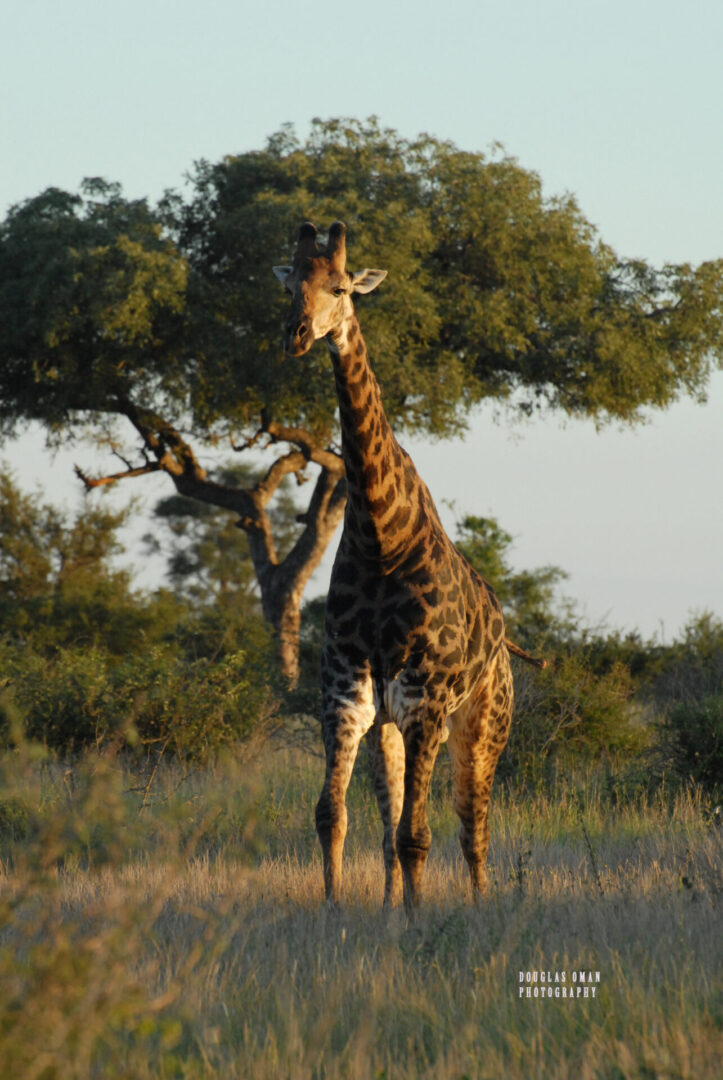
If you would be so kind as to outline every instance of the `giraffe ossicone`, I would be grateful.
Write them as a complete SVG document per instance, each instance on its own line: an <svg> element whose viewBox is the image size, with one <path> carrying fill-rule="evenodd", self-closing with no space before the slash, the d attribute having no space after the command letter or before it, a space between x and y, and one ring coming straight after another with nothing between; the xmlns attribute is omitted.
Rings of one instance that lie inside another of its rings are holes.
<svg viewBox="0 0 723 1080"><path fill-rule="evenodd" d="M326 338L335 377L348 488L344 527L331 576L322 661L322 730L326 759L325 780L316 810L316 825L322 848L326 896L333 903L340 899L342 854L347 825L346 792L361 739L366 736L374 786L384 828L385 904L396 903L402 885L405 905L410 912L419 902L421 881L432 838L426 817L429 786L439 746L448 734L452 766L454 806L460 820L460 840L475 895L485 891L489 837L488 812L495 767L509 735L513 701L513 683L501 609L495 593L468 564L445 533L429 491L390 428L352 302L353 292L368 293L387 276L384 270L346 271L346 229L340 221L331 226L326 247L318 247L316 228L308 222L301 226L292 264L273 270L292 297L284 334L284 350L291 357L302 357L320 337Z"/></svg>

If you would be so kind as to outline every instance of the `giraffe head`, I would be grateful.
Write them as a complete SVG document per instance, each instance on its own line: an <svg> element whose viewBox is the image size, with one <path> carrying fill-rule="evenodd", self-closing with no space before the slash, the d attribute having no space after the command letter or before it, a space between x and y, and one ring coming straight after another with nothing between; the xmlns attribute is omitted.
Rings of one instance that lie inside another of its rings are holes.
<svg viewBox="0 0 723 1080"><path fill-rule="evenodd" d="M307 221L300 228L293 264L289 266L274 266L272 270L292 298L290 311L285 325L284 350L289 355L297 357L304 355L317 339L338 333L353 311L351 296L354 292L369 293L386 277L386 271L366 269L355 273L346 270L345 225L338 220L330 228L326 249L319 249L316 244L316 228Z"/></svg>

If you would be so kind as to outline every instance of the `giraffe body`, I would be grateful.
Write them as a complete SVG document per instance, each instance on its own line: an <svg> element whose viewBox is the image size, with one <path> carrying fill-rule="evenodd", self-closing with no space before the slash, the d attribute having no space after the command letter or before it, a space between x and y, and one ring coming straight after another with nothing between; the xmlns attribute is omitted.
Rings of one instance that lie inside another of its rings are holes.
<svg viewBox="0 0 723 1080"><path fill-rule="evenodd" d="M386 274L381 271L346 272L344 226L333 224L326 252L316 248L314 227L302 225L293 266L274 269L293 297L284 344L289 355L302 356L319 337L326 337L336 381L348 491L343 532L332 572L326 612L326 635L322 661L322 728L326 757L326 777L315 815L322 848L327 898L336 903L340 895L342 852L347 823L345 795L361 739L366 735L374 787L384 827L385 903L395 903L402 880L406 907L410 910L419 902L421 879L431 841L426 812L429 784L440 743L449 737L455 809L461 821L460 838L475 894L484 890L488 837L487 815L495 766L509 734L513 696L512 680L501 609L493 590L480 578L446 536L429 491L390 429L352 303L350 293L371 291Z"/></svg>

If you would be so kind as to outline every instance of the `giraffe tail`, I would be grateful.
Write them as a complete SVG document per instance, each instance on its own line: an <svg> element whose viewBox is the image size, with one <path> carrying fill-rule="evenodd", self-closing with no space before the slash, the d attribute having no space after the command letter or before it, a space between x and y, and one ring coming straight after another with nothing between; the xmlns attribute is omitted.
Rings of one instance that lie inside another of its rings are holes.
<svg viewBox="0 0 723 1080"><path fill-rule="evenodd" d="M545 659L535 658L528 653L509 639L505 638L505 644L509 652L531 665L541 670L547 667L549 662Z"/></svg>

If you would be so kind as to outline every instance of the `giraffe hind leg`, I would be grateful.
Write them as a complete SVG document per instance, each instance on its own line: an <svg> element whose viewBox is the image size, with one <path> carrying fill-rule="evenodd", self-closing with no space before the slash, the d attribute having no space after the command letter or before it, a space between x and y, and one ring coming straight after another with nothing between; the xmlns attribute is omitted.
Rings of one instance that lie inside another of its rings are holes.
<svg viewBox="0 0 723 1080"><path fill-rule="evenodd" d="M454 808L460 820L460 845L468 866L473 894L475 898L485 894L487 885L486 865L489 843L489 831L488 816L490 796L496 761L490 761L488 756L480 754L465 761L468 747L450 739L449 747L453 763L454 787Z"/></svg>
<svg viewBox="0 0 723 1080"><path fill-rule="evenodd" d="M496 765L507 740L511 720L512 698L512 681L507 661L506 671L504 665L490 688L485 686L482 693L455 713L452 719L449 747L453 777L454 807L460 821L460 844L469 870L473 896L477 898L486 893L487 883L486 867L489 844L489 807Z"/></svg>
<svg viewBox="0 0 723 1080"><path fill-rule="evenodd" d="M418 719L410 722L404 730L405 764L404 798L401 817L397 833L397 849L402 869L404 904L408 913L412 914L419 904L421 893L421 882L431 843L431 833L427 818L427 804L430 782L442 735L443 719L428 717L425 721Z"/></svg>
<svg viewBox="0 0 723 1080"><path fill-rule="evenodd" d="M404 794L404 779L405 755L403 737L394 723L386 723L382 725L377 724L371 728L366 737L371 775L384 829L383 846L385 878L384 907L396 906L400 898L402 885L402 874L396 846L396 834L401 814Z"/></svg>

